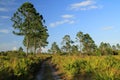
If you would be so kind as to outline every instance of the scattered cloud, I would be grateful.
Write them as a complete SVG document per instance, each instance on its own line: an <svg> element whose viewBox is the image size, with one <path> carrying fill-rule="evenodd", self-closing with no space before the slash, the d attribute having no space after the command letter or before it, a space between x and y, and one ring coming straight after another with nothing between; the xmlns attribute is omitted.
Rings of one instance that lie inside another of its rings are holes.
<svg viewBox="0 0 120 80"><path fill-rule="evenodd" d="M101 6L97 5L95 1L93 0L84 0L84 1L77 3L71 4L70 6L70 10L89 10L94 9L101 8Z"/></svg>
<svg viewBox="0 0 120 80"><path fill-rule="evenodd" d="M9 30L5 29L0 29L0 33L5 33L5 34L9 33Z"/></svg>
<svg viewBox="0 0 120 80"><path fill-rule="evenodd" d="M8 6L12 5L12 6L17 4L15 1L17 0L0 0L0 5L4 6Z"/></svg>
<svg viewBox="0 0 120 80"><path fill-rule="evenodd" d="M6 8L0 8L0 10L1 12L5 12L10 11Z"/></svg>
<svg viewBox="0 0 120 80"><path fill-rule="evenodd" d="M0 18L5 19L9 19L11 17L7 16L0 16Z"/></svg>
<svg viewBox="0 0 120 80"><path fill-rule="evenodd" d="M111 26L106 26L108 27L103 27L102 30L106 31L111 30L114 28Z"/></svg>
<svg viewBox="0 0 120 80"><path fill-rule="evenodd" d="M74 20L70 20L66 19L65 20L57 21L53 23L50 23L50 27L55 27L66 23L67 24L72 24L76 22Z"/></svg>
<svg viewBox="0 0 120 80"><path fill-rule="evenodd" d="M62 20L57 21L49 24L50 27L54 27L65 24L74 24L76 22L72 19L76 17L75 16L70 14L65 14L61 16Z"/></svg>
<svg viewBox="0 0 120 80"><path fill-rule="evenodd" d="M7 12L15 9L16 7L14 6L19 4L15 2L17 1L15 0L0 0L0 12Z"/></svg>
<svg viewBox="0 0 120 80"><path fill-rule="evenodd" d="M65 19L69 19L67 18L71 19L69 18L74 18L74 15L65 14L65 15L60 16Z"/></svg>

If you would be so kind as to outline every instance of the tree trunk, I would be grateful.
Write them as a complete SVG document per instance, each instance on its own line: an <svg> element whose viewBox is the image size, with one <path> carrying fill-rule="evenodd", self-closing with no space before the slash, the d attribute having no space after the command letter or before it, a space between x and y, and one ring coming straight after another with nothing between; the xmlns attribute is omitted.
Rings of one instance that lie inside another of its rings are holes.
<svg viewBox="0 0 120 80"><path fill-rule="evenodd" d="M80 41L80 56L82 53L82 43Z"/></svg>
<svg viewBox="0 0 120 80"><path fill-rule="evenodd" d="M41 53L42 49L41 51L41 48L38 48L37 53Z"/></svg>
<svg viewBox="0 0 120 80"><path fill-rule="evenodd" d="M36 54L36 39L34 37L34 54Z"/></svg>
<svg viewBox="0 0 120 80"><path fill-rule="evenodd" d="M29 43L28 36L27 35L27 40L26 41L27 45L27 49L26 56L28 53Z"/></svg>

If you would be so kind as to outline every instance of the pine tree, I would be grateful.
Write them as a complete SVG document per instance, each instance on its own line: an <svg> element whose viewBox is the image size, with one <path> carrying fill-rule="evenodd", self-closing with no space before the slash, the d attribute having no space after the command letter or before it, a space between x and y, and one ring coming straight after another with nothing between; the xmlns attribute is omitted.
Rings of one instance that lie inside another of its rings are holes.
<svg viewBox="0 0 120 80"><path fill-rule="evenodd" d="M19 35L23 35L24 37L24 38L23 42L27 49L27 53L28 53L28 49L30 48L34 48L34 53L36 53L36 50L39 46L40 48L46 46L48 44L47 39L49 35L48 36L47 30L48 32L47 27L45 27L43 23L46 21L42 18L44 17L38 13L37 12L33 5L34 4L28 3L30 2L26 2L20 6L20 9L19 7L17 11L16 11L11 19L14 23L13 26L14 29L18 31L13 31L14 34Z"/></svg>
<svg viewBox="0 0 120 80"><path fill-rule="evenodd" d="M67 54L68 52L70 56L72 45L72 43L74 43L71 39L69 35L65 35L63 38L62 44L63 44L62 50L64 50Z"/></svg>
<svg viewBox="0 0 120 80"><path fill-rule="evenodd" d="M51 47L50 52L55 53L53 54L60 53L61 53L61 51L56 42L53 42Z"/></svg>

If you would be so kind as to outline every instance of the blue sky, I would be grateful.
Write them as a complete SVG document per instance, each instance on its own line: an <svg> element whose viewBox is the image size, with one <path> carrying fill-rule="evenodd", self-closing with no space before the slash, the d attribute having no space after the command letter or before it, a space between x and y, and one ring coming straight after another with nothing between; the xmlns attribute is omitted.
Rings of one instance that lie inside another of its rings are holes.
<svg viewBox="0 0 120 80"><path fill-rule="evenodd" d="M63 37L67 34L68 35L70 35L72 40L76 40L75 39L77 32L81 31L85 33L89 33L97 45L99 45L101 41L106 42L113 44L120 43L120 35L119 37L120 31L120 4L119 6L120 0L0 0L0 51L3 51L17 49L21 46L23 47L22 43L23 37L21 36L17 36L12 34L13 29L12 26L13 22L9 19L13 16L13 14L23 3L28 1L32 3L38 12L41 13L46 21L46 23L48 30L49 35L50 35L48 39L49 44L47 48L49 48L52 42L53 43L55 40L60 46Z"/></svg>

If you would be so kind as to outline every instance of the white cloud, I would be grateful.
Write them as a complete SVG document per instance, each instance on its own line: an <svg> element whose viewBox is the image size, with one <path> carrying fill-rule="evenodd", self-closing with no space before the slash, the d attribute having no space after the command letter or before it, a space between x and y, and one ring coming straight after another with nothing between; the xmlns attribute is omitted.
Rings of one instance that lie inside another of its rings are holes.
<svg viewBox="0 0 120 80"><path fill-rule="evenodd" d="M0 18L7 19L11 18L8 16L0 16Z"/></svg>
<svg viewBox="0 0 120 80"><path fill-rule="evenodd" d="M89 7L91 9L95 9L100 7L98 6L93 5Z"/></svg>
<svg viewBox="0 0 120 80"><path fill-rule="evenodd" d="M0 8L1 13L2 12L5 12L9 10L6 8Z"/></svg>
<svg viewBox="0 0 120 80"><path fill-rule="evenodd" d="M65 14L61 16L62 18L63 19L49 24L50 27L54 27L64 24L72 24L76 22L72 19L76 16L68 14Z"/></svg>
<svg viewBox="0 0 120 80"><path fill-rule="evenodd" d="M17 47L13 47L13 51L16 51L17 49Z"/></svg>
<svg viewBox="0 0 120 80"><path fill-rule="evenodd" d="M74 15L64 14L66 15L62 15L61 17L66 19L70 18L74 18Z"/></svg>
<svg viewBox="0 0 120 80"><path fill-rule="evenodd" d="M77 3L71 4L70 7L71 10L87 10L100 8L100 6L98 6L94 0L84 0L84 1Z"/></svg>
<svg viewBox="0 0 120 80"><path fill-rule="evenodd" d="M49 50L47 48L43 48L42 46L42 52L47 52Z"/></svg>
<svg viewBox="0 0 120 80"><path fill-rule="evenodd" d="M103 27L102 30L106 31L111 30L114 28L111 26L106 26L108 27Z"/></svg>
<svg viewBox="0 0 120 80"><path fill-rule="evenodd" d="M50 27L54 27L64 24L72 24L76 22L74 20L70 20L66 19L64 20L58 21L51 23L50 22Z"/></svg>
<svg viewBox="0 0 120 80"><path fill-rule="evenodd" d="M5 33L5 34L9 33L9 30L5 29L1 29L0 32L1 33Z"/></svg>

